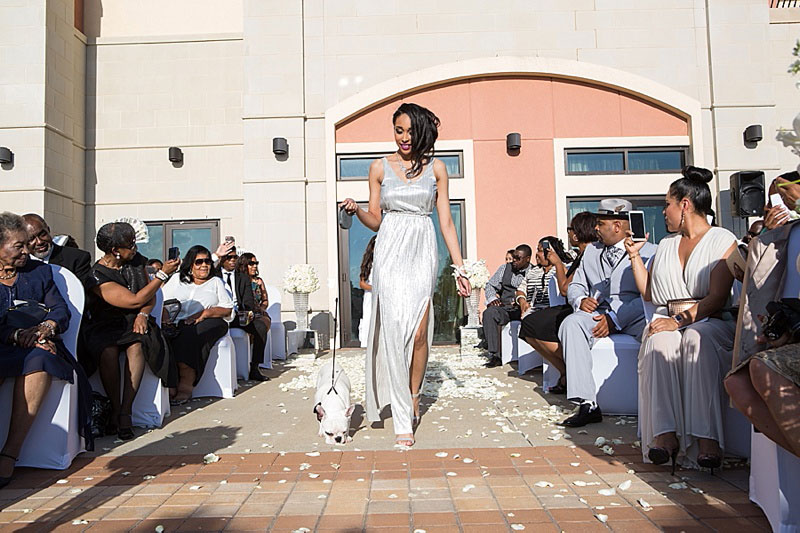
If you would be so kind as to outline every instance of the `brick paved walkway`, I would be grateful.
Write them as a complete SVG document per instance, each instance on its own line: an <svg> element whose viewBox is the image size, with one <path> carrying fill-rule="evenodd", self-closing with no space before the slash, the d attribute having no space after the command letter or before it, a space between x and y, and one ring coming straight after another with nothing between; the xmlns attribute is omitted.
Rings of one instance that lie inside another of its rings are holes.
<svg viewBox="0 0 800 533"><path fill-rule="evenodd" d="M342 452L222 454L219 463L204 464L200 455L91 457L78 457L70 469L62 472L20 469L11 485L0 492L0 531L156 531L159 525L166 531L421 531L577 531L681 531L710 530L762 531L770 529L762 513L747 497L747 469L735 468L714 474L682 470L673 478L664 468L642 464L639 449L617 445L613 458L594 447L556 446L394 451L346 451Z"/></svg>

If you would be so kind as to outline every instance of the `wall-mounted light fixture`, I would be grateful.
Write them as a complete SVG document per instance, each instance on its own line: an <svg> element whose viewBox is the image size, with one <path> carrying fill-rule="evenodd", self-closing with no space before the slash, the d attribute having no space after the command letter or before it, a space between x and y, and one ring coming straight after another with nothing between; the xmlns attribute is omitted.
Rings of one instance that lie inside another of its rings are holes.
<svg viewBox="0 0 800 533"><path fill-rule="evenodd" d="M9 148L5 147L0 147L0 164L9 164L13 162L14 154Z"/></svg>
<svg viewBox="0 0 800 533"><path fill-rule="evenodd" d="M744 131L743 136L745 144L752 143L754 144L759 142L763 139L763 135L762 126L758 124L748 126Z"/></svg>
<svg viewBox="0 0 800 533"><path fill-rule="evenodd" d="M178 147L169 147L169 160L174 163L183 163L183 154L182 150Z"/></svg>
<svg viewBox="0 0 800 533"><path fill-rule="evenodd" d="M274 137L272 144L272 150L275 155L287 155L289 147L287 139L282 137Z"/></svg>
<svg viewBox="0 0 800 533"><path fill-rule="evenodd" d="M506 138L507 151L516 151L520 150L521 146L521 135L518 133L509 133Z"/></svg>

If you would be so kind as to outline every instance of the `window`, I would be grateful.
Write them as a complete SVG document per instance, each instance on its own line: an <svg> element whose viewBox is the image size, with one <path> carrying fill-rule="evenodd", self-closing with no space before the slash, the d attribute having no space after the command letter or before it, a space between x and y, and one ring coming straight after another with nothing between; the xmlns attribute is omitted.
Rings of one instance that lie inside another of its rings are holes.
<svg viewBox="0 0 800 533"><path fill-rule="evenodd" d="M645 196L633 197L632 196L620 196L630 201L633 205L633 209L644 211L645 215L645 223L646 231L650 233L649 241L656 244L665 236L668 234L664 221L662 212L665 204L665 200L664 196ZM595 197L568 198L568 221L572 219L577 213L585 211L596 212L599 207L599 201L603 198Z"/></svg>
<svg viewBox="0 0 800 533"><path fill-rule="evenodd" d="M384 153L356 154L343 154L337 156L337 179L341 181L363 180L367 180L369 168L372 162L376 159L390 154L391 152ZM445 163L449 178L463 178L463 152L444 151L440 152L437 151L433 156Z"/></svg>
<svg viewBox="0 0 800 533"><path fill-rule="evenodd" d="M194 245L202 245L213 252L219 244L219 220L205 220L201 221L184 221L146 222L149 235L149 243L137 245L139 252L149 259L156 258L163 261L167 255L167 250L174 246L178 247L182 257Z"/></svg>
<svg viewBox="0 0 800 533"><path fill-rule="evenodd" d="M613 174L626 174L678 172L686 165L688 148L684 147L658 148L647 147L643 148L587 149L565 149L566 175Z"/></svg>

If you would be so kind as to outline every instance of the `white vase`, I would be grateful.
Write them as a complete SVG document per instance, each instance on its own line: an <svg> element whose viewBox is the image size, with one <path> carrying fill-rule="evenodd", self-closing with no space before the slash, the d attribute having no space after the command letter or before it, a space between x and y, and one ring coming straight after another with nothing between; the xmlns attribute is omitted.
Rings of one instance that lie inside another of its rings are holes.
<svg viewBox="0 0 800 533"><path fill-rule="evenodd" d="M295 329L300 330L308 330L308 328L309 293L292 292L297 325Z"/></svg>
<svg viewBox="0 0 800 533"><path fill-rule="evenodd" d="M478 313L481 290L481 288L472 288L471 292L467 299L467 304L468 320L467 327L472 327L476 328L479 327L479 317Z"/></svg>

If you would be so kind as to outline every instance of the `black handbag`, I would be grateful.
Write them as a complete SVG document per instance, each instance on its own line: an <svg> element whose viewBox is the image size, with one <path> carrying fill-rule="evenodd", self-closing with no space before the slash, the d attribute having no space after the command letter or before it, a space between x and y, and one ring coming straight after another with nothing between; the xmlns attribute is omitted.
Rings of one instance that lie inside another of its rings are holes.
<svg viewBox="0 0 800 533"><path fill-rule="evenodd" d="M15 301L8 310L5 319L6 325L15 329L27 329L36 326L44 321L51 310L39 302L33 301Z"/></svg>
<svg viewBox="0 0 800 533"><path fill-rule="evenodd" d="M167 315L167 321L162 324L161 330L164 337L168 339L177 337L179 333L177 321L177 318L181 310L181 304L179 300L175 299L169 299L163 302L163 308Z"/></svg>

